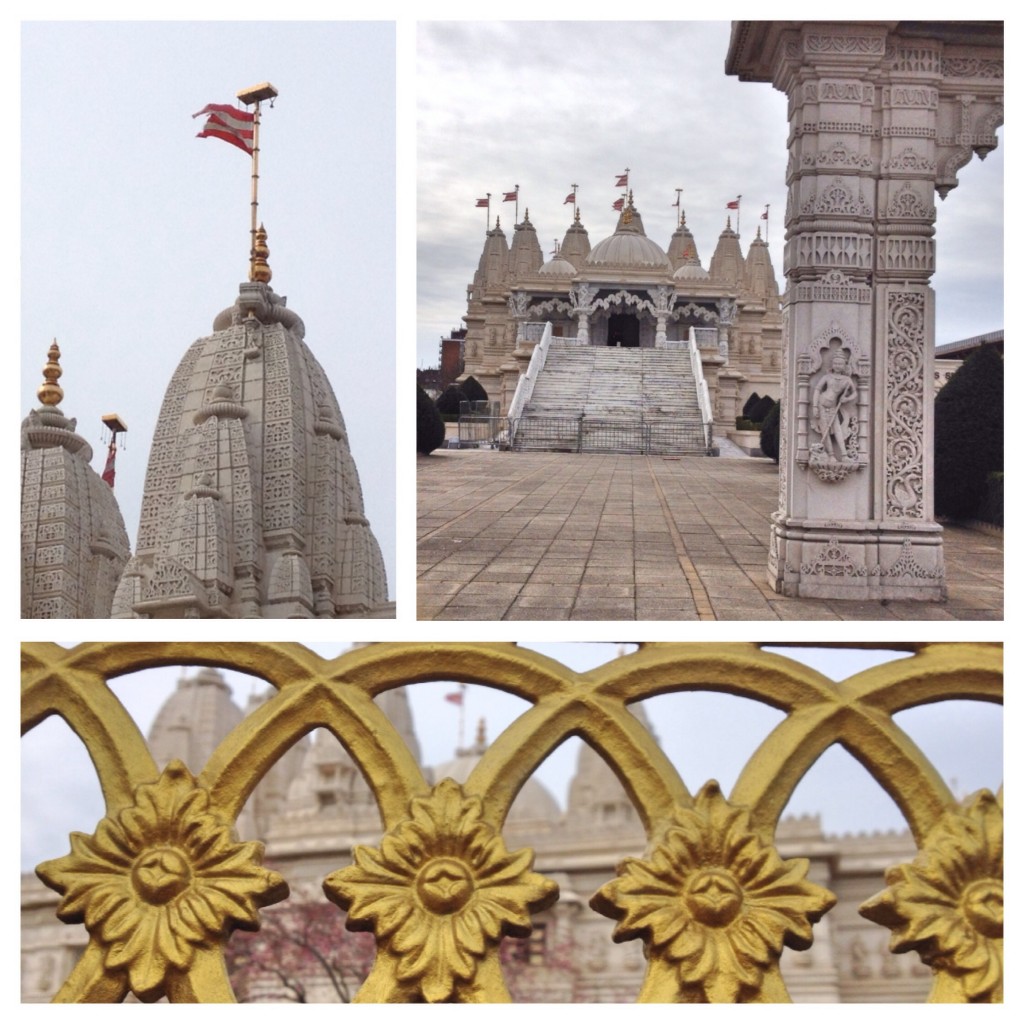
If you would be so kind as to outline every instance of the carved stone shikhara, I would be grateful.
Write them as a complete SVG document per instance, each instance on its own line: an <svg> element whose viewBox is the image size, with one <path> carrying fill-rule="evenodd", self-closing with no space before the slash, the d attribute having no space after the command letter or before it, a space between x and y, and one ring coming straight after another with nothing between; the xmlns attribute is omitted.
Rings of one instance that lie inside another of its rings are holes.
<svg viewBox="0 0 1024 1024"><path fill-rule="evenodd" d="M775 845L778 822L800 779L834 743L840 743L860 761L901 810L921 852L911 863L890 868L886 891L864 904L864 916L892 930L892 949L916 952L934 970L933 1000L994 1002L1002 998L1002 806L988 793L960 805L939 773L893 718L920 703L1002 699L1002 647L991 643L902 643L887 645L911 654L838 681L754 643L643 643L640 650L581 674L513 643L369 643L329 661L294 643L145 642L22 645L22 731L59 714L84 743L96 767L107 808L93 835L72 834L72 853L38 866L39 877L60 894L59 917L88 928L89 947L55 997L59 1002L115 1002L133 992L142 1000L229 1002L235 999L224 967L223 948L233 929L258 927L258 910L288 896L281 877L262 866L260 843L238 841L232 830L259 781L315 726L339 739L372 793L386 833L376 847L356 846L353 866L338 865L323 882L328 898L348 912L348 927L375 933L378 957L358 998L362 1001L501 1001L510 998L496 950L502 936L528 934L532 915L559 907L555 882L534 871L532 849L508 850L503 836L512 803L541 763L570 735L577 735L613 769L647 832L647 855L625 860L593 897L592 906L618 921L613 938L647 961L640 1001L785 1002L790 998L778 966L782 948L807 949L834 897L809 877L807 860L782 857ZM273 694L225 735L196 775L173 760L162 773L107 679L170 663L218 666L260 676L273 686ZM786 715L747 760L728 799L712 781L694 794L630 707L655 695L708 690L759 701ZM532 705L477 760L465 781L429 783L380 698L398 686L433 680L468 681L514 694ZM807 570L836 580L864 572L832 544ZM600 966L611 946L590 940L584 955Z"/></svg>
<svg viewBox="0 0 1024 1024"><path fill-rule="evenodd" d="M941 528L934 522L931 469L934 325L934 303L929 281L935 267L935 191L943 198L957 183L956 173L976 152L981 158L997 144L995 129L1003 122L1002 23L925 22L904 34L901 23L797 22L735 22L726 71L747 80L770 82L790 98L784 348L790 354L781 388L780 509L772 516L768 582L778 592L792 596L940 600L945 597ZM819 376L808 362L817 359L823 333L834 335L848 361L838 399L824 414L814 411L813 398L835 390L838 378L829 367ZM805 570L826 541L858 570L824 579Z"/></svg>

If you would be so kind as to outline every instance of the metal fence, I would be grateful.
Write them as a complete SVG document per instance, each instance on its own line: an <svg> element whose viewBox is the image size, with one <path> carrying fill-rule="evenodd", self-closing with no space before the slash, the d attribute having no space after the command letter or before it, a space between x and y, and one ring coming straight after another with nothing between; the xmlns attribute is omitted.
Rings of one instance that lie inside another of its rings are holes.
<svg viewBox="0 0 1024 1024"><path fill-rule="evenodd" d="M660 454L683 454L706 455L711 453L711 429L700 422L658 418L621 420L596 417L549 417L525 416L510 422L511 448L516 451L560 451L581 453Z"/></svg>

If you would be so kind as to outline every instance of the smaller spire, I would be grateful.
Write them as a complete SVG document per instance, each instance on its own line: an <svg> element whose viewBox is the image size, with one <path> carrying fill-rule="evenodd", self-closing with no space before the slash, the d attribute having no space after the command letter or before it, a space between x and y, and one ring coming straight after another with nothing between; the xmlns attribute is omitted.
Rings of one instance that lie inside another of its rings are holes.
<svg viewBox="0 0 1024 1024"><path fill-rule="evenodd" d="M756 235L756 240L759 241L761 240L761 232L760 227L758 224Z"/></svg>
<svg viewBox="0 0 1024 1024"><path fill-rule="evenodd" d="M485 750L487 746L486 729L486 725L485 718L481 717L478 722L476 741L477 747L481 750Z"/></svg>
<svg viewBox="0 0 1024 1024"><path fill-rule="evenodd" d="M500 230L500 215L496 215L496 225L495 230Z"/></svg>
<svg viewBox="0 0 1024 1024"><path fill-rule="evenodd" d="M530 224L529 214L529 210L527 207L525 210L523 224Z"/></svg>
<svg viewBox="0 0 1024 1024"><path fill-rule="evenodd" d="M726 231L730 231L732 230L731 225L731 215L727 215L727 222Z"/></svg>
<svg viewBox="0 0 1024 1024"><path fill-rule="evenodd" d="M574 223L579 224L581 215L580 214L580 207L577 205L575 209Z"/></svg>
<svg viewBox="0 0 1024 1024"><path fill-rule="evenodd" d="M270 250L267 245L267 233L262 222L256 233L256 239L253 251L253 259L252 280L265 284L269 283L272 277L272 272L267 262Z"/></svg>
<svg viewBox="0 0 1024 1024"><path fill-rule="evenodd" d="M64 391L56 382L62 375L62 369L59 364L60 351L55 338L48 350L48 358L43 370L44 383L37 390L37 396L43 405L50 406L57 406L64 397Z"/></svg>

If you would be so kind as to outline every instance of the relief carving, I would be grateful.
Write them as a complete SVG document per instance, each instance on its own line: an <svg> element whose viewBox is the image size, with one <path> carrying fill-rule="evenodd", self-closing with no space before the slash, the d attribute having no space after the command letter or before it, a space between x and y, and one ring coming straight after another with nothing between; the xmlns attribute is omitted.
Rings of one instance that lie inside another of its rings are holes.
<svg viewBox="0 0 1024 1024"><path fill-rule="evenodd" d="M820 440L811 443L809 461L810 468L825 482L838 482L859 466L858 455L859 431L857 412L857 386L847 371L847 359L841 348L832 355L830 371L821 375L813 386L811 416L812 428Z"/></svg>
<svg viewBox="0 0 1024 1024"><path fill-rule="evenodd" d="M885 489L887 517L924 519L924 385L925 297L922 292L893 292L888 295L886 383L885 392L886 414L886 474Z"/></svg>
<svg viewBox="0 0 1024 1024"><path fill-rule="evenodd" d="M921 197L914 186L907 182L896 192L891 197L887 211L887 216L891 218L934 220L936 212L934 206L926 203Z"/></svg>

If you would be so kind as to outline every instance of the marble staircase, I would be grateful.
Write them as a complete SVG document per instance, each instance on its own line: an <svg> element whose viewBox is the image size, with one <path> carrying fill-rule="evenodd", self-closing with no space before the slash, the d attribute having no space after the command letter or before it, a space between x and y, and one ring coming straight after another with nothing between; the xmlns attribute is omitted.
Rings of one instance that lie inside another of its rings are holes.
<svg viewBox="0 0 1024 1024"><path fill-rule="evenodd" d="M513 447L517 450L551 450L678 454L707 454L707 446L697 399L697 391L688 351L641 348L555 347L550 350L544 369L537 378L532 397L516 427Z"/></svg>

